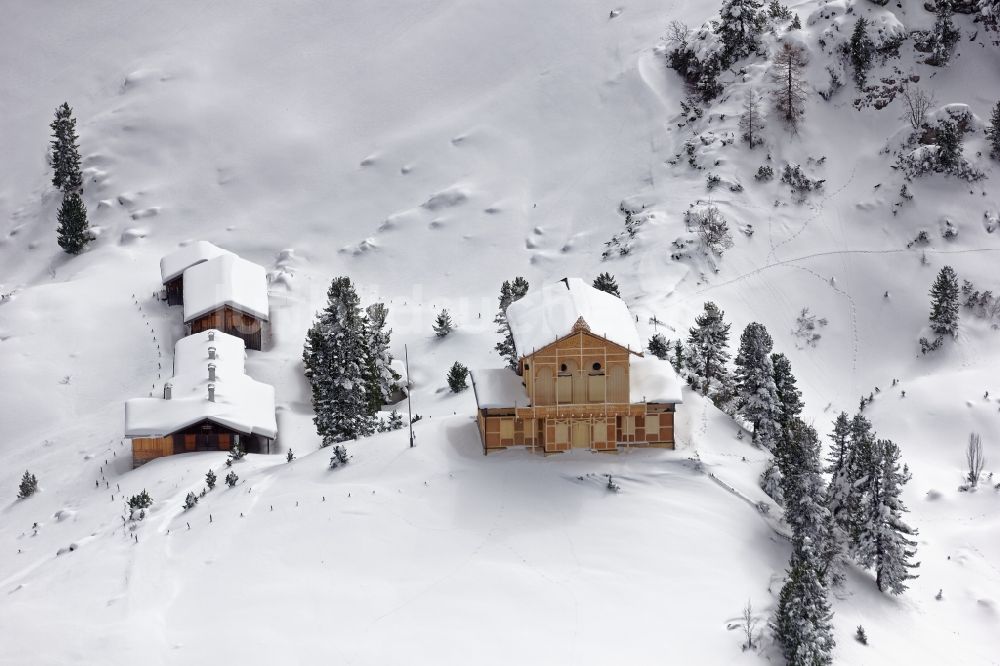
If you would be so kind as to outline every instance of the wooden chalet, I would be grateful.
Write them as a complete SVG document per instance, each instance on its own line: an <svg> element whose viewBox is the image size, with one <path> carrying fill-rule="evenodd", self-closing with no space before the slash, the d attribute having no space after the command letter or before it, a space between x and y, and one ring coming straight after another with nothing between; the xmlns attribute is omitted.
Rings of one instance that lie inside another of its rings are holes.
<svg viewBox="0 0 1000 666"><path fill-rule="evenodd" d="M675 406L682 402L679 380L669 362L644 357L633 318L622 299L595 289L578 278L568 278L528 294L507 309L507 319L519 358L516 372L507 368L473 371L472 375L478 410L477 417L484 453L519 445L548 454L578 449L613 452L620 446L647 446L673 448Z"/></svg>
<svg viewBox="0 0 1000 666"><path fill-rule="evenodd" d="M193 334L213 329L238 337L244 341L248 349L261 350L264 328L269 319L266 273L262 267L231 254L225 254L192 266L184 271L183 292L184 320L188 333Z"/></svg>
<svg viewBox="0 0 1000 666"><path fill-rule="evenodd" d="M248 453L267 453L277 433L273 387L253 380L244 373L245 343L241 338L215 330L210 330L182 338L175 345L173 377L164 384L162 397L136 398L125 402L125 435L132 440L133 468L158 457L197 451L225 451L237 444Z"/></svg>
<svg viewBox="0 0 1000 666"><path fill-rule="evenodd" d="M206 241L197 241L183 246L174 252L163 257L160 262L161 280L164 287L166 300L169 305L182 305L184 300L183 295L183 281L184 271L193 266L219 256L232 253Z"/></svg>

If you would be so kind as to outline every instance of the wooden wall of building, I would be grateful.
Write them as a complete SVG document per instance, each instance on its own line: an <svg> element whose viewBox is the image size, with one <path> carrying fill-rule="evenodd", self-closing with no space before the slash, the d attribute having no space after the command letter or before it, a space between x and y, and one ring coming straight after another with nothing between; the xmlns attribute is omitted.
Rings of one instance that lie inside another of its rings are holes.
<svg viewBox="0 0 1000 666"><path fill-rule="evenodd" d="M523 360L522 370L526 389L533 405L576 404L599 403L625 404L629 402L629 351L605 339L584 331L580 331L535 352Z"/></svg>
<svg viewBox="0 0 1000 666"><path fill-rule="evenodd" d="M262 341L263 321L251 315L238 311L227 305L193 320L189 323L191 335L212 329L216 329L244 340L247 349L262 350Z"/></svg>

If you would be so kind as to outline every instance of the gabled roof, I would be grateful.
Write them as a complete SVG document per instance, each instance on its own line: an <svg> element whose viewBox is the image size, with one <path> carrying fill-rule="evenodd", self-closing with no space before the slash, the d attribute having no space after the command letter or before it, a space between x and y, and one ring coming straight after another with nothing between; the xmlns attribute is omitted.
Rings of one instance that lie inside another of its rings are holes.
<svg viewBox="0 0 1000 666"><path fill-rule="evenodd" d="M240 432L274 438L277 432L274 391L272 386L254 380L244 373L245 347L242 339L217 331L211 330L182 338L175 344L174 375L169 381L171 385L171 398L151 397L126 400L125 409L125 436L130 437L159 437L168 435L206 419ZM208 400L208 386L214 383L215 401ZM215 365L215 381L209 381L209 364ZM210 348L214 348L214 358L210 358Z"/></svg>
<svg viewBox="0 0 1000 666"><path fill-rule="evenodd" d="M207 241L197 241L188 244L160 259L161 280L164 284L180 276L187 268L222 255L233 254L229 251L222 249Z"/></svg>
<svg viewBox="0 0 1000 666"><path fill-rule="evenodd" d="M231 254L225 254L192 266L184 271L184 321L187 322L226 305L266 321L268 317L267 277L263 267Z"/></svg>
<svg viewBox="0 0 1000 666"><path fill-rule="evenodd" d="M619 298L594 288L579 278L565 278L557 282L532 291L508 307L506 315L518 356L524 357L572 333L575 326L607 339L638 354L642 354L642 344L633 318L624 302Z"/></svg>
<svg viewBox="0 0 1000 666"><path fill-rule="evenodd" d="M511 407L527 407L531 404L522 381L522 377L509 368L491 368L489 369L475 369L470 371L477 404L480 409Z"/></svg>

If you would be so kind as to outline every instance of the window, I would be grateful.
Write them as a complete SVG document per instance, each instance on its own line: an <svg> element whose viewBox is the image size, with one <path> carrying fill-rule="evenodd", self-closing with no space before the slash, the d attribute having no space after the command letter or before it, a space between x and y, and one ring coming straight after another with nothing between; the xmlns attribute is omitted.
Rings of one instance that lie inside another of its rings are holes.
<svg viewBox="0 0 1000 666"><path fill-rule="evenodd" d="M562 372L564 373L568 371L568 367L567 364L564 363L560 365L560 372Z"/></svg>
<svg viewBox="0 0 1000 666"><path fill-rule="evenodd" d="M568 423L555 423L555 442L558 444L569 444L569 427Z"/></svg>
<svg viewBox="0 0 1000 666"><path fill-rule="evenodd" d="M607 439L607 424L604 422L598 422L593 425L593 432L592 441L595 443L606 443Z"/></svg>
<svg viewBox="0 0 1000 666"><path fill-rule="evenodd" d="M660 422L659 418L659 414L647 414L645 417L645 421L646 441L659 441L659 426Z"/></svg>
<svg viewBox="0 0 1000 666"><path fill-rule="evenodd" d="M501 419L500 424L500 436L501 440L512 440L514 437L514 423L513 419Z"/></svg>
<svg viewBox="0 0 1000 666"><path fill-rule="evenodd" d="M636 418L632 416L622 416L622 432L623 436L634 436L636 427Z"/></svg>
<svg viewBox="0 0 1000 666"><path fill-rule="evenodd" d="M592 366L592 370L595 372L600 372L602 369L602 364L598 362L594 362Z"/></svg>

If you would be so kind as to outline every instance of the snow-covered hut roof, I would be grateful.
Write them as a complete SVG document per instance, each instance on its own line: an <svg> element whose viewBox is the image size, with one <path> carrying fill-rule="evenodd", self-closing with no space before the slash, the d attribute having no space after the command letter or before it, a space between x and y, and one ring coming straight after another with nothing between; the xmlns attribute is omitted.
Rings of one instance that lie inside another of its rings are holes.
<svg viewBox="0 0 1000 666"><path fill-rule="evenodd" d="M171 399L159 397L128 399L125 406L125 437L162 437L207 419L240 432L274 438L277 432L274 390L272 386L254 380L244 373L245 347L242 339L213 330L184 337L175 344L174 376L169 380ZM214 385L214 401L209 400L209 384ZM214 365L215 379L210 381L210 364Z"/></svg>
<svg viewBox="0 0 1000 666"><path fill-rule="evenodd" d="M646 357L632 358L629 365L630 400L634 403L642 402L653 403L683 403L682 397L681 382L670 363L651 356Z"/></svg>
<svg viewBox="0 0 1000 666"><path fill-rule="evenodd" d="M571 333L581 317L592 333L641 354L642 346L633 318L624 302L619 298L595 288L579 278L566 278L532 291L508 307L506 315L518 355L524 357Z"/></svg>
<svg viewBox="0 0 1000 666"><path fill-rule="evenodd" d="M531 405L521 377L508 368L491 368L470 371L478 405L480 409L507 407L526 407Z"/></svg>
<svg viewBox="0 0 1000 666"><path fill-rule="evenodd" d="M179 276L188 268L219 256L233 254L229 251L218 247L208 241L198 241L188 244L160 259L161 280L163 285Z"/></svg>
<svg viewBox="0 0 1000 666"><path fill-rule="evenodd" d="M225 254L190 267L184 271L184 322L189 321L226 305L264 320L268 320L268 303L266 274L263 267L231 254Z"/></svg>

